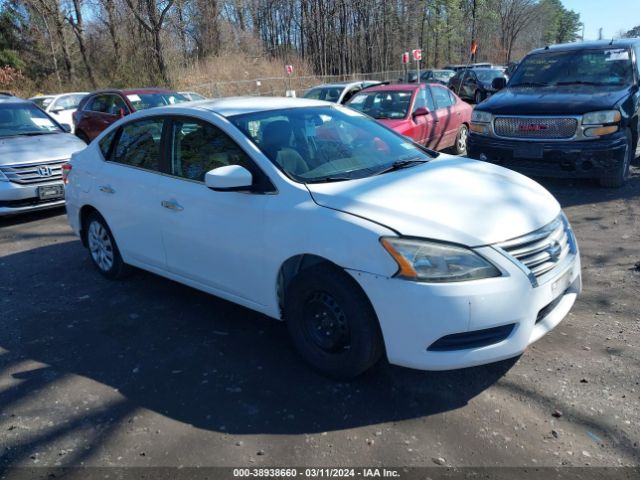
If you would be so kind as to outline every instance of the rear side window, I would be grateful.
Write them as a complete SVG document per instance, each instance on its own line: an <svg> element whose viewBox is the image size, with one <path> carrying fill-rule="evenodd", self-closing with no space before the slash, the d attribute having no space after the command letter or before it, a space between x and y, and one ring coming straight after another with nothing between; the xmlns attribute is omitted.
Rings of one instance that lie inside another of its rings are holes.
<svg viewBox="0 0 640 480"><path fill-rule="evenodd" d="M438 87L432 87L433 95L438 109L446 108L450 107L453 103L452 98L448 90Z"/></svg>
<svg viewBox="0 0 640 480"><path fill-rule="evenodd" d="M117 129L104 136L99 142L99 147L103 157L107 161L109 158L110 148Z"/></svg>
<svg viewBox="0 0 640 480"><path fill-rule="evenodd" d="M106 113L109 105L109 95L97 95L88 101L87 105L86 110L96 112L102 113Z"/></svg>
<svg viewBox="0 0 640 480"><path fill-rule="evenodd" d="M112 150L109 160L117 163L153 171L160 171L161 141L164 119L160 118L148 118L129 123L123 126L119 137Z"/></svg>
<svg viewBox="0 0 640 480"><path fill-rule="evenodd" d="M216 127L208 123L190 119L175 119L172 124L173 147L171 157L171 175L191 180L203 182L206 173L215 168L231 165L240 165L252 171L253 169L251 162L242 149L226 134Z"/></svg>

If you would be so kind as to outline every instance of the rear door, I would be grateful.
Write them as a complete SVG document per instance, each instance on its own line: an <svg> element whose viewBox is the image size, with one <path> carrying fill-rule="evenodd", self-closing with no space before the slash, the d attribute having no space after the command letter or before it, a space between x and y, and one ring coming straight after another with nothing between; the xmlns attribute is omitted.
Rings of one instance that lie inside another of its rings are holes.
<svg viewBox="0 0 640 480"><path fill-rule="evenodd" d="M447 148L453 145L461 121L460 114L453 111L454 98L448 89L434 85L430 87L435 104L435 115L438 121L436 129L437 133L433 148L438 149L442 149Z"/></svg>
<svg viewBox="0 0 640 480"><path fill-rule="evenodd" d="M113 145L100 145L106 158L99 174L96 192L94 196L95 206L105 219L110 227L125 261L154 270L165 269L166 263L159 219L161 212L158 184L162 174L162 133L164 125L164 117L147 117L124 124L113 136Z"/></svg>

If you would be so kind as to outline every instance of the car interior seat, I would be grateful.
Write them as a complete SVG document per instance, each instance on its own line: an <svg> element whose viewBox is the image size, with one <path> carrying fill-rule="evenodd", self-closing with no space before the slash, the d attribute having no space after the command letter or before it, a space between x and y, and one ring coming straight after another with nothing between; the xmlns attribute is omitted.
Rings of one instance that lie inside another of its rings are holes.
<svg viewBox="0 0 640 480"><path fill-rule="evenodd" d="M309 170L308 165L302 157L292 146L293 129L287 120L277 120L269 123L263 128L262 135L261 146L269 158L282 167L285 171L296 174L306 173Z"/></svg>

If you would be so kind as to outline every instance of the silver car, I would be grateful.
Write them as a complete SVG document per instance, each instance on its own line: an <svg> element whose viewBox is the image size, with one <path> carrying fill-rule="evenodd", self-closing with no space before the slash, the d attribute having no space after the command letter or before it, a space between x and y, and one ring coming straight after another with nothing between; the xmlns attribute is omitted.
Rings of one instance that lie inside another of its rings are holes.
<svg viewBox="0 0 640 480"><path fill-rule="evenodd" d="M64 205L64 187L62 179L62 165L70 159L71 154L86 147L85 143L69 133L70 126L60 124L31 102L14 97L0 97L0 216L55 207Z"/></svg>

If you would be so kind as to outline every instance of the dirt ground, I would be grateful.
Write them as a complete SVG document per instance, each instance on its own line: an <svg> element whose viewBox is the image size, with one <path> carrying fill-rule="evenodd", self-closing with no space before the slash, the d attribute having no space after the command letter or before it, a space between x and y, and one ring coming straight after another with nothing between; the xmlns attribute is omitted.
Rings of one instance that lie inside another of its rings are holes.
<svg viewBox="0 0 640 480"><path fill-rule="evenodd" d="M279 466L418 465L483 466L640 465L640 168L634 168L630 183L622 189L603 189L588 181L540 181L559 198L575 230L582 254L584 291L571 313L555 330L530 347L522 357L492 365L449 372L420 372L382 364L354 383L336 383L312 373L293 352L284 326L259 314L142 271L120 284L104 280L91 266L87 254L69 228L62 210L0 220L0 466L84 465L105 466Z"/></svg>

